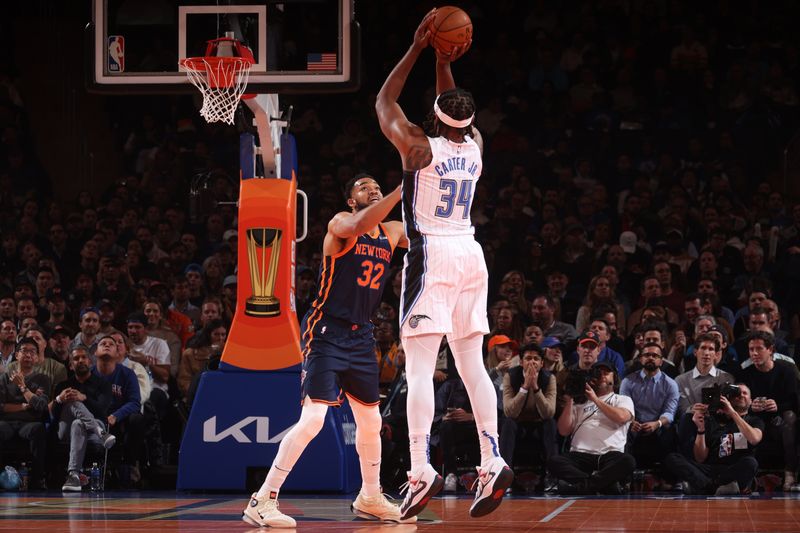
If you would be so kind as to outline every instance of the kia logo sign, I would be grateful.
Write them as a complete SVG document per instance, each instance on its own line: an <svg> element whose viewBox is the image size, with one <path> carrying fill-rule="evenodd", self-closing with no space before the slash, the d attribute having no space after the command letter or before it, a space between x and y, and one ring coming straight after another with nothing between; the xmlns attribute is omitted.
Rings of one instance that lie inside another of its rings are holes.
<svg viewBox="0 0 800 533"><path fill-rule="evenodd" d="M291 429L294 425L290 426L275 436L270 437L269 428L269 417L257 416L249 416L222 430L218 434L217 429L216 415L203 422L203 442L215 443L219 442L228 437L231 437L239 443L252 443L251 438L244 432L245 428L255 423L255 442L272 444L279 443Z"/></svg>

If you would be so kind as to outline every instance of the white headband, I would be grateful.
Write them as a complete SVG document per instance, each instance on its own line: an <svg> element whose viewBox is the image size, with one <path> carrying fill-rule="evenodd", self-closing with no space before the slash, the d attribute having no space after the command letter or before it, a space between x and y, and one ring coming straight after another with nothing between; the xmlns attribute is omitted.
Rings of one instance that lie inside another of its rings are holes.
<svg viewBox="0 0 800 533"><path fill-rule="evenodd" d="M452 127L457 128L464 128L470 125L474 117L474 114L468 118L463 120L457 120L451 117L441 110L438 104L439 95L437 96L433 106L436 116L445 124Z"/></svg>

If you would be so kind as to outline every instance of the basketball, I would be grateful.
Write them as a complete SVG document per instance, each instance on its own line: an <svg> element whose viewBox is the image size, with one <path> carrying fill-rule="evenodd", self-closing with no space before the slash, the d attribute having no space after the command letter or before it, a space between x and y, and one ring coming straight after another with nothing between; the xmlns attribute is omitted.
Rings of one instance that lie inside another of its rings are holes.
<svg viewBox="0 0 800 533"><path fill-rule="evenodd" d="M454 47L467 45L472 38L473 26L470 18L462 9L452 6L445 6L437 9L430 26L431 34L431 44L435 49L444 54L449 54Z"/></svg>

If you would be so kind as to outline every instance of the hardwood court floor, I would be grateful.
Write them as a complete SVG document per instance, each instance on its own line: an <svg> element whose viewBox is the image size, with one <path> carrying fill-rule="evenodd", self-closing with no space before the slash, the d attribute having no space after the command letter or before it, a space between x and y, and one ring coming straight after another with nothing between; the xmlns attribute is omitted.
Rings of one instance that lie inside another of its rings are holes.
<svg viewBox="0 0 800 533"><path fill-rule="evenodd" d="M354 518L349 509L350 498L337 496L286 496L281 499L281 509L298 520L298 531L353 532L364 533L385 531L391 533L448 531L461 533L482 531L591 532L800 532L800 497L791 496L724 498L703 498L672 496L656 496L604 498L516 497L508 498L497 511L482 519L471 519L468 514L470 499L465 496L437 498L430 502L417 524L379 524ZM49 493L23 495L0 493L0 531L35 532L106 533L150 531L154 533L191 532L239 533L265 531L250 527L238 518L248 498L242 495L189 495L170 493L110 493L61 495Z"/></svg>

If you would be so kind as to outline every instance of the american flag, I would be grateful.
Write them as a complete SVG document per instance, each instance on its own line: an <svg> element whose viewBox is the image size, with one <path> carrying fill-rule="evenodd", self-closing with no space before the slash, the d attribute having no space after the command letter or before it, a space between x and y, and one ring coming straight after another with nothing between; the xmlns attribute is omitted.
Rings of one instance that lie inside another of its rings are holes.
<svg viewBox="0 0 800 533"><path fill-rule="evenodd" d="M307 70L312 71L333 71L337 70L337 53L309 53L307 56Z"/></svg>

